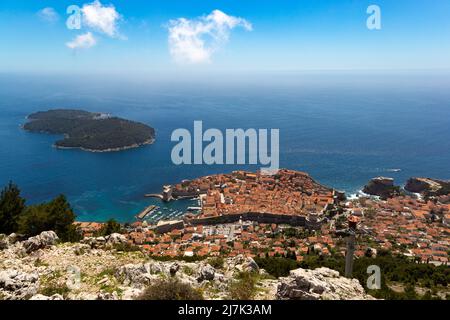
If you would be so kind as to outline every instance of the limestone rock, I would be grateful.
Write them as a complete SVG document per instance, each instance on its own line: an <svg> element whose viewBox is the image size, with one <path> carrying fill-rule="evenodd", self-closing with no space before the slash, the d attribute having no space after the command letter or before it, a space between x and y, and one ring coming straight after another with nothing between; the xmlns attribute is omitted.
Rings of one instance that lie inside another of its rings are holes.
<svg viewBox="0 0 450 320"><path fill-rule="evenodd" d="M255 261L251 257L247 257L243 255L238 255L238 256L231 258L226 259L225 264L225 269L229 272L259 272L259 267Z"/></svg>
<svg viewBox="0 0 450 320"><path fill-rule="evenodd" d="M74 245L73 250L73 252L78 256L90 253L91 251L91 246L87 244L84 244L81 243Z"/></svg>
<svg viewBox="0 0 450 320"><path fill-rule="evenodd" d="M198 281L200 282L205 281L209 281L214 280L215 276L215 270L211 265L207 264L205 265L200 267Z"/></svg>
<svg viewBox="0 0 450 320"><path fill-rule="evenodd" d="M291 271L289 277L281 278L277 290L277 299L284 300L365 300L374 298L366 294L363 288L356 279L348 279L339 275L339 272L326 268L319 268L314 270L298 269Z"/></svg>
<svg viewBox="0 0 450 320"><path fill-rule="evenodd" d="M86 237L80 241L80 243L89 245L92 249L94 249L103 248L107 242L106 238L101 236L102 237Z"/></svg>
<svg viewBox="0 0 450 320"><path fill-rule="evenodd" d="M4 234L0 234L0 250L4 250L9 248L11 246L20 241L21 237L21 236L14 233L13 233L8 236Z"/></svg>
<svg viewBox="0 0 450 320"><path fill-rule="evenodd" d="M117 292L108 293L102 292L100 293L99 293L96 300L105 300L103 301L112 300L119 300L119 296L118 296Z"/></svg>
<svg viewBox="0 0 450 320"><path fill-rule="evenodd" d="M125 286L139 287L150 284L152 280L154 280L158 276L152 275L151 270L151 264L129 264L120 267L116 272L116 276Z"/></svg>
<svg viewBox="0 0 450 320"><path fill-rule="evenodd" d="M114 233L107 237L107 238L106 242L111 245L122 244L127 242L127 238L123 235L116 233Z"/></svg>
<svg viewBox="0 0 450 320"><path fill-rule="evenodd" d="M59 239L56 233L52 231L44 231L46 232L42 232L39 236L32 237L22 243L25 249L28 254L34 251L48 247L54 245Z"/></svg>
<svg viewBox="0 0 450 320"><path fill-rule="evenodd" d="M8 269L0 271L0 293L5 296L9 300L20 300L27 299L31 297L36 294L39 286L39 276L35 273L27 273L15 270Z"/></svg>
<svg viewBox="0 0 450 320"><path fill-rule="evenodd" d="M443 181L434 179L413 177L408 180L405 186L405 190L415 193L422 193L426 192L433 193L437 192L444 186L450 183Z"/></svg>
<svg viewBox="0 0 450 320"><path fill-rule="evenodd" d="M398 188L394 186L394 179L385 177L377 177L372 179L371 179L368 184L364 187L363 192L370 195L380 196L382 198L388 198L392 197L398 193Z"/></svg>
<svg viewBox="0 0 450 320"><path fill-rule="evenodd" d="M179 271L180 267L179 263L176 262L170 265L170 270L169 268L170 274L171 276L175 276L178 271Z"/></svg>

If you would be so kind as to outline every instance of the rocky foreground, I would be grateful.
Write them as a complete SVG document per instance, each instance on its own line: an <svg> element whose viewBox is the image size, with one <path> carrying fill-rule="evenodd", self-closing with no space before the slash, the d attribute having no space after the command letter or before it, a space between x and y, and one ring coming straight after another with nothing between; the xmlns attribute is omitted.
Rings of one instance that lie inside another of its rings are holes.
<svg viewBox="0 0 450 320"><path fill-rule="evenodd" d="M50 231L20 242L16 235L5 236L0 234L0 300L123 300L138 299L148 286L162 279L175 278L202 292L204 299L229 299L229 286L237 280L238 275L243 272L250 272L258 279L254 299L280 300L297 299L319 300L324 299L348 299L357 300L373 298L367 294L357 280L341 277L338 272L325 268L310 270L299 269L291 271L289 277L273 279L250 258L242 256L224 259L223 265L212 267L209 260L192 263L181 261L160 262L150 259L140 251L131 252L117 251L117 245L125 242L124 237L116 233L106 238L85 239L84 243L70 244L59 244L57 235Z"/></svg>

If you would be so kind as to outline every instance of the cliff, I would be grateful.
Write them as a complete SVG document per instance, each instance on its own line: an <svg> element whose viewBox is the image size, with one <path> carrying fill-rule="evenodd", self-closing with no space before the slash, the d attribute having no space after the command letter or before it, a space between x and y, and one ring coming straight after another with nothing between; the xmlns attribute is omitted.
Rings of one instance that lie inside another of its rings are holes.
<svg viewBox="0 0 450 320"><path fill-rule="evenodd" d="M400 187L394 186L394 179L385 177L377 177L370 180L368 184L364 187L363 192L367 194L372 195L378 196L382 198L390 198L394 196L399 194Z"/></svg>
<svg viewBox="0 0 450 320"><path fill-rule="evenodd" d="M450 182L446 181L428 178L413 177L408 180L405 186L405 190L416 193L426 193L430 195L442 195L450 193Z"/></svg>

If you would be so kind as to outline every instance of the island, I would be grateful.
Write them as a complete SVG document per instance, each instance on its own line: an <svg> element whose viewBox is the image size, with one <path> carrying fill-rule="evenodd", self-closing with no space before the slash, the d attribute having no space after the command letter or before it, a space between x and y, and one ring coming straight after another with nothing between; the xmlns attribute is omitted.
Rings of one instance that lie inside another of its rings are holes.
<svg viewBox="0 0 450 320"><path fill-rule="evenodd" d="M155 139L155 130L145 124L111 116L109 114L89 112L81 110L75 110L60 109L56 110L42 111L27 116L28 121L23 127L26 131L37 133L60 134L64 134L64 139L55 142L56 148L75 148L92 152L108 152L119 151L134 148L153 143Z"/></svg>

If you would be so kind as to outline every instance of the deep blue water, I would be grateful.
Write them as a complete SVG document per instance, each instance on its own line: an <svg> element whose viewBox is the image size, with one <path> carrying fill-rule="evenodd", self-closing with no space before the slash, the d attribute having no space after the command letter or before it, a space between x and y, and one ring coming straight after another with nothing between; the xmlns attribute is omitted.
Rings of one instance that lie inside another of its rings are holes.
<svg viewBox="0 0 450 320"><path fill-rule="evenodd" d="M280 159L281 167L309 172L314 178L322 183L353 193L360 189L370 178L380 175L392 176L400 184L412 175L450 179L450 77L445 75L364 75L314 74L298 76L293 74L234 80L213 80L204 82L132 81L108 79L5 75L0 75L0 182L3 186L11 179L20 186L29 203L44 202L61 193L67 195L80 220L93 220L100 221L113 217L122 221L133 220L133 216L146 206L160 201L143 198L144 193L160 192L162 185L213 173L228 172L240 168L256 171L257 166L176 166L171 163L170 155L173 144L169 138L175 128L192 128L194 120L203 120L204 128L280 128ZM117 153L91 153L75 150L57 150L51 146L58 137L24 132L20 127L29 113L53 108L75 108L109 113L149 124L157 130L157 140L154 145ZM183 208L187 203L176 202L168 205L173 208ZM399 168L401 172L389 172Z"/></svg>

